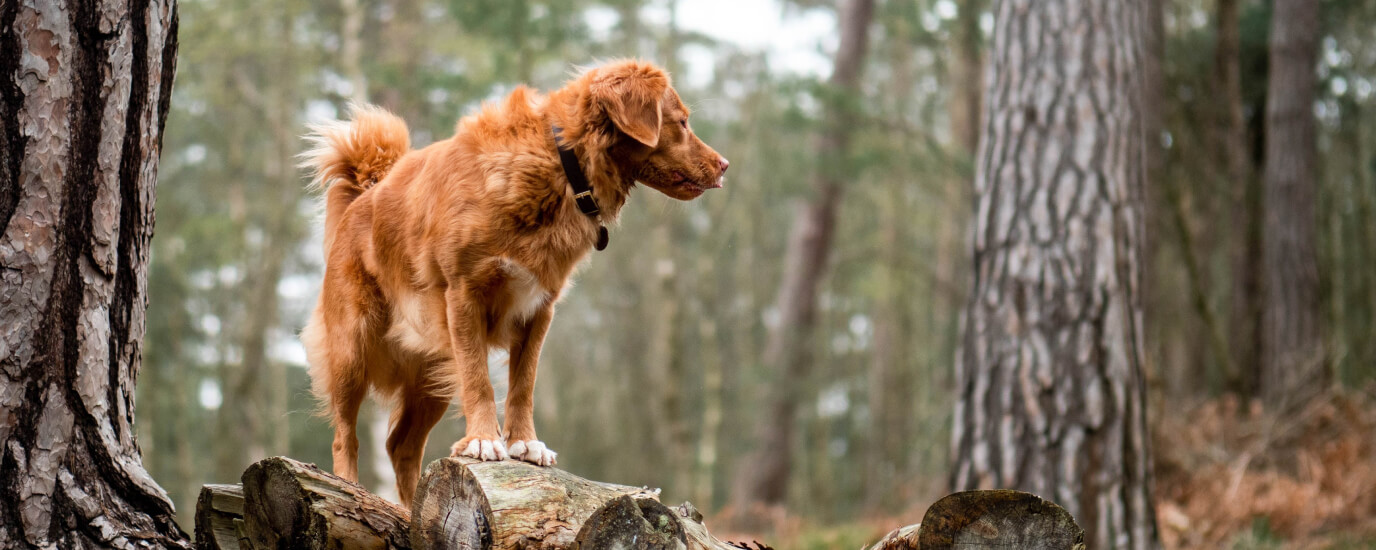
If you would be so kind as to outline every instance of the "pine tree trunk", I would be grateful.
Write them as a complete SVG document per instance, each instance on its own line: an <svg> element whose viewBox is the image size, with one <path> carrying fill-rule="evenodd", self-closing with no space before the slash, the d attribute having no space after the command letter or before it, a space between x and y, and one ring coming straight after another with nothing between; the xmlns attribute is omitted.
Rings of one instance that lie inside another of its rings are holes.
<svg viewBox="0 0 1376 550"><path fill-rule="evenodd" d="M133 426L133 392L141 355L156 169L175 65L177 17L174 2L37 2L29 0L0 2L0 218L0 398L0 499L0 548L188 547L188 537L175 525L170 499L143 468Z"/></svg>
<svg viewBox="0 0 1376 550"><path fill-rule="evenodd" d="M1145 412L1140 295L1141 198L1144 155L1140 114L1143 4L1140 0L999 0L994 4L995 25L985 103L985 126L976 165L977 210L974 228L975 285L968 304L961 352L957 358L958 403L954 415L952 485L954 489L1017 488L1060 502L1085 526L1088 548L1154 548L1158 546L1151 496L1151 462Z"/></svg>
<svg viewBox="0 0 1376 550"><path fill-rule="evenodd" d="M798 206L789 234L784 260L783 277L776 302L780 315L779 324L771 330L763 360L766 368L774 374L773 396L755 437L756 448L743 463L736 481L732 501L740 506L751 503L780 504L785 500L792 462L795 416L812 366L817 295L830 251L843 184L841 165L855 124L843 97L829 105L826 124L817 146L818 158L823 159L810 196ZM852 95L857 94L874 7L874 0L848 0L841 8L841 41L835 56L831 84L837 93Z"/></svg>
<svg viewBox="0 0 1376 550"><path fill-rule="evenodd" d="M1317 241L1316 194L1317 182L1314 104L1319 34L1319 4L1311 0L1275 0L1271 41L1271 64L1266 121L1266 160L1264 186L1263 266L1264 270L1261 357L1261 396L1272 408L1280 408L1318 393L1329 381L1319 329L1320 317Z"/></svg>

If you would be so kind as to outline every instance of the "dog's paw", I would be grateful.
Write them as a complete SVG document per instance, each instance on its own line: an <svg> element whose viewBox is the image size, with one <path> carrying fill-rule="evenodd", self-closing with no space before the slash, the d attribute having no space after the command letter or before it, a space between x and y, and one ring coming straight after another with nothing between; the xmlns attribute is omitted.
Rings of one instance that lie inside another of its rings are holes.
<svg viewBox="0 0 1376 550"><path fill-rule="evenodd" d="M466 438L455 443L451 449L451 456L461 456L473 458L485 461L498 461L510 458L507 448L501 440L497 439Z"/></svg>
<svg viewBox="0 0 1376 550"><path fill-rule="evenodd" d="M511 457L523 461L542 466L550 466L556 464L557 453L545 446L543 442L536 440L517 440L511 444L509 449Z"/></svg>

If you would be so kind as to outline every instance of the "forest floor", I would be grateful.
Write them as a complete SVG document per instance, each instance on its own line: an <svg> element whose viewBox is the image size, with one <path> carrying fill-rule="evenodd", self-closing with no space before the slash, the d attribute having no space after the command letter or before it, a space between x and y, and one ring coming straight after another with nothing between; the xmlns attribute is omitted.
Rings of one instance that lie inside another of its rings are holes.
<svg viewBox="0 0 1376 550"><path fill-rule="evenodd" d="M1157 512L1163 541L1169 549L1248 549L1376 548L1376 385L1361 391L1339 391L1284 415L1261 410L1261 406L1226 396L1183 409L1185 414L1163 418L1156 429Z"/></svg>
<svg viewBox="0 0 1376 550"><path fill-rule="evenodd" d="M1272 414L1253 403L1245 404L1230 396L1181 407L1162 408L1182 412L1159 420L1155 433L1157 512L1163 545L1169 550L1259 550L1376 549L1376 385L1361 391L1338 391L1287 414ZM722 534L727 541L762 541L778 549L862 549L895 527L919 520L932 499L915 499L916 507L842 524L819 527L803 518L777 511L767 527ZM934 492L929 482L918 493Z"/></svg>

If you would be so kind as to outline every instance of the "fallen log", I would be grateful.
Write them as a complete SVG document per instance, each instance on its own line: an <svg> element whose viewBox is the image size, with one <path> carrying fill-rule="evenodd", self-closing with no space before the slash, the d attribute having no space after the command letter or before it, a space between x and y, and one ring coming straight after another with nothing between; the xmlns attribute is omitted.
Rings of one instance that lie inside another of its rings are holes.
<svg viewBox="0 0 1376 550"><path fill-rule="evenodd" d="M339 548L410 549L410 541L408 529L409 515L406 510L365 490L359 485L325 472L315 466L283 457L272 457L249 466L242 477L244 498L243 513L244 532L253 549L334 549Z"/></svg>
<svg viewBox="0 0 1376 550"><path fill-rule="evenodd" d="M670 508L659 502L657 490L590 481L555 468L539 467L517 461L481 462L468 459L443 459L428 466L409 513L359 486L295 460L276 456L254 464L243 474L243 485L207 485L202 488L196 512L196 548L206 550L322 549L327 548L505 550L582 550L612 548L707 550L768 549L763 545L720 542L708 532L699 512L688 502ZM1083 532L1063 508L1030 494L1013 491L976 491L954 494L940 500L928 510L921 523L893 530L869 550L938 550L958 548L1025 548L1035 550L1083 550Z"/></svg>
<svg viewBox="0 0 1376 550"><path fill-rule="evenodd" d="M198 498L195 520L195 549L200 550L241 550L240 540L244 538L243 529L243 492L240 485L217 484L209 484L203 486Z"/></svg>
<svg viewBox="0 0 1376 550"><path fill-rule="evenodd" d="M712 537L701 522L701 516L690 503L669 509L658 501L658 491L591 481L556 468L540 467L516 461L484 462L463 458L449 458L431 464L420 481L412 507L411 540L414 549L531 549L550 550L612 548L625 541L639 541L626 548L709 550L734 548Z"/></svg>

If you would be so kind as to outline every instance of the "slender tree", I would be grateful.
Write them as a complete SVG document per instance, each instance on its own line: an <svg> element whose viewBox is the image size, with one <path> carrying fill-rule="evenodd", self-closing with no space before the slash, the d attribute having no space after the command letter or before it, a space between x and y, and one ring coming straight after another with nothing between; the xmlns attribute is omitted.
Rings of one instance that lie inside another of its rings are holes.
<svg viewBox="0 0 1376 550"><path fill-rule="evenodd" d="M1229 389L1244 395L1251 395L1255 390L1257 366L1259 317L1257 311L1260 291L1260 192L1253 173L1247 143L1247 134L1242 93L1241 64L1240 0L1219 0L1216 10L1217 35L1213 78L1217 90L1216 122L1212 127L1215 143L1222 154L1223 172L1232 200L1239 205L1232 223L1238 238L1231 243L1233 276L1232 321L1229 325L1231 345L1226 357L1218 358L1224 365Z"/></svg>
<svg viewBox="0 0 1376 550"><path fill-rule="evenodd" d="M110 4L20 1L0 3L0 223L0 407L0 499L0 548L188 547L187 537L174 523L172 506L166 494L144 470L135 438L133 392L141 355L156 168L175 64L177 20L175 3L157 0Z"/></svg>
<svg viewBox="0 0 1376 550"><path fill-rule="evenodd" d="M1263 264L1264 268L1260 387L1264 402L1279 408L1317 393L1329 380L1320 335L1320 317L1316 203L1317 171L1316 121L1313 112L1320 31L1318 2L1311 0L1275 0L1270 41L1271 62L1266 115L1266 154L1264 184Z"/></svg>
<svg viewBox="0 0 1376 550"><path fill-rule="evenodd" d="M1085 528L1088 548L1153 548L1158 546L1151 494L1151 461L1145 411L1140 301L1141 184L1144 173L1140 72L1144 8L1142 0L997 0L975 184L977 203L973 237L975 284L967 306L962 348L957 358L957 401L953 432L954 459L951 483L954 489L1009 487L1032 491L1062 503Z"/></svg>
<svg viewBox="0 0 1376 550"><path fill-rule="evenodd" d="M803 396L803 389L812 369L818 288L825 270L835 230L837 212L844 187L844 160L855 125L855 118L850 101L858 91L874 6L873 0L846 0L840 14L841 37L830 80L832 98L825 116L824 127L817 143L817 157L825 163L816 172L810 195L797 206L783 261L783 277L776 302L780 315L778 324L771 330L763 361L776 380L765 420L758 425L756 448L740 469L732 501L739 505L755 502L778 505L786 499L792 459L796 412Z"/></svg>

